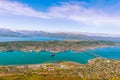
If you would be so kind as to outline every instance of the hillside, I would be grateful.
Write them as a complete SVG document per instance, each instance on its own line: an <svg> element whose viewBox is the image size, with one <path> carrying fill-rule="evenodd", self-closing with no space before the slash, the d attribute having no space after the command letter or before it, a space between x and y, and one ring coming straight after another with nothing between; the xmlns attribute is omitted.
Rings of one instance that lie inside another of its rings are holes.
<svg viewBox="0 0 120 80"><path fill-rule="evenodd" d="M120 61L118 60L111 60L96 58L97 59L90 60L88 64L81 64L70 62L63 62L53 63L43 64L29 65L13 66L1 66L0 69L0 80L120 80Z"/></svg>
<svg viewBox="0 0 120 80"><path fill-rule="evenodd" d="M49 41L39 42L29 41L25 41L21 42L23 41L19 41L17 42L0 42L0 51L12 51L17 50L26 51L30 52L28 51L36 51L38 52L43 50L47 51L62 52L68 50L70 50L81 51L79 52L84 51L88 49L91 49L103 47L114 46L119 45L119 43L117 43L109 41Z"/></svg>

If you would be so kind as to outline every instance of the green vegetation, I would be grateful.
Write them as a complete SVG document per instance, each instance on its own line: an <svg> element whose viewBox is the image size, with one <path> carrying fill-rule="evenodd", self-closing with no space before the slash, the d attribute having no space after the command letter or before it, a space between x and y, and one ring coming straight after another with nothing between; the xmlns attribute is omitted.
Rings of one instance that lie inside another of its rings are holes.
<svg viewBox="0 0 120 80"><path fill-rule="evenodd" d="M120 61L116 60L111 60L96 58L97 59L90 60L88 64L81 64L70 62L64 62L44 64L39 64L42 65L38 67L38 64L36 68L36 65L31 65L15 66L6 66L0 67L0 80L120 80ZM31 66L33 67L30 67Z"/></svg>
<svg viewBox="0 0 120 80"><path fill-rule="evenodd" d="M24 41L23 42L21 41L19 42L0 42L0 51L10 51L15 50L30 51L38 51L36 52L43 50L50 51L54 51L59 52L69 50L84 51L88 49L93 49L99 47L101 47L114 46L118 44L113 42L107 41L50 41L40 42Z"/></svg>
<svg viewBox="0 0 120 80"><path fill-rule="evenodd" d="M96 58L97 59L90 60L88 64L81 64L70 62L62 62L54 63L42 64L30 65L12 66L0 66L0 80L120 80L120 61L116 60L111 60ZM21 41L19 42L0 42L0 51L12 51L16 50L29 51L41 51L43 50L56 52L69 50L84 51L88 49L92 49L100 47L116 46L120 44L108 41L53 41L39 42L25 41Z"/></svg>

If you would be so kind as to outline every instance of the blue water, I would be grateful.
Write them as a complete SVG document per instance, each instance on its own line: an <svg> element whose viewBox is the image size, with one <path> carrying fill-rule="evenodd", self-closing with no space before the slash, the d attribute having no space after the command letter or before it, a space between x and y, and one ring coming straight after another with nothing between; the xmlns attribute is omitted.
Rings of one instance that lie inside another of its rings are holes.
<svg viewBox="0 0 120 80"><path fill-rule="evenodd" d="M115 59L120 60L120 47L111 47L107 48L100 48L93 50L88 50L84 52L77 52L69 50L69 51L64 52L60 52L56 54L54 55L56 56L52 56L51 57L50 52L38 52L40 53L36 52L24 52L20 51L6 52L0 52L0 65L14 65L29 64L35 64L48 63L53 62L66 61L70 61L84 64L88 62L88 60L95 58L96 56L89 54L87 53L90 53L98 55L103 58Z"/></svg>
<svg viewBox="0 0 120 80"><path fill-rule="evenodd" d="M99 55L99 57L108 58L109 59L113 59L120 60L120 47L108 47L106 48L98 48L94 50L89 50L85 51L88 52Z"/></svg>
<svg viewBox="0 0 120 80"><path fill-rule="evenodd" d="M50 41L57 40L61 40L59 41L64 40L66 39L61 38L55 38L41 37L0 37L0 42L5 42L18 41L48 41L52 40Z"/></svg>
<svg viewBox="0 0 120 80"><path fill-rule="evenodd" d="M0 42L5 42L18 41L52 41L57 40L61 41L68 40L73 40L75 39L62 38L56 38L42 37L1 37L0 35ZM109 41L120 42L119 38L117 41L117 39L115 40L111 40ZM82 39L81 38L81 40L82 40ZM84 39L83 38L83 40L84 40Z"/></svg>

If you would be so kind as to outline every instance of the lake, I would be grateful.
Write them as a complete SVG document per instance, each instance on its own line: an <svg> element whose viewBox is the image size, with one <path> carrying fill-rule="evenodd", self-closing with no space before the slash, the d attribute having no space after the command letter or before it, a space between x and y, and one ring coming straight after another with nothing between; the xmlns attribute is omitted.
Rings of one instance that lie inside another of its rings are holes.
<svg viewBox="0 0 120 80"><path fill-rule="evenodd" d="M51 56L50 52L43 51L38 53L39 52L24 52L20 51L6 52L0 52L0 65L17 65L32 64L38 64L55 62L66 61L70 61L84 64L88 62L88 60L98 57L104 58L115 59L120 60L120 47L111 47L107 48L98 48L94 50L88 50L84 52L78 52L70 50L63 52L56 53L54 56Z"/></svg>

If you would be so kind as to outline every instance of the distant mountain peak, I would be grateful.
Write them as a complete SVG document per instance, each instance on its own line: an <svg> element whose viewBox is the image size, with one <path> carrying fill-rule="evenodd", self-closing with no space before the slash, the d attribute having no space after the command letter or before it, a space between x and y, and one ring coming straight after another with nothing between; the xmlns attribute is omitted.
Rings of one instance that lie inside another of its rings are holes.
<svg viewBox="0 0 120 80"><path fill-rule="evenodd" d="M34 31L30 30L32 31L28 30L18 30L20 31L16 30L18 31L13 31L9 29L5 29L1 28L0 31L0 36L8 36L12 37L10 36L15 37L25 36L34 37L42 37L57 38L63 38L67 39L82 40L116 40L120 41L120 36L111 35L107 34L103 34L99 33L101 34L95 33L80 33L66 32L59 32L53 33L42 31L32 30Z"/></svg>

